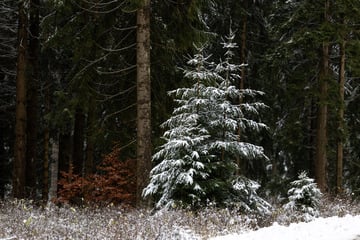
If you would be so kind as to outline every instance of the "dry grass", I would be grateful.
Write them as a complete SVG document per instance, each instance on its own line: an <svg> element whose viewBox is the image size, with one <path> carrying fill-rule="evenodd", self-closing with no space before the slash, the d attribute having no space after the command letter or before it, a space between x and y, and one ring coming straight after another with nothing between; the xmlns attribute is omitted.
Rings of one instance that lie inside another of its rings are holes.
<svg viewBox="0 0 360 240"><path fill-rule="evenodd" d="M239 233L264 226L270 225L275 221L284 224L299 220L299 217L295 217L298 213L289 214L280 208L273 211L272 215L263 217L241 214L236 210L209 208L196 212L184 210L152 212L148 210L127 209L115 206L101 207L76 207L66 206L60 207L52 205L42 206L37 206L28 201L20 200L8 200L0 202L0 239L125 239L196 239L206 239L211 236L233 233ZM336 199L324 198L320 210L321 217L338 216L343 216L347 214L360 215L360 204L347 199L338 198Z"/></svg>

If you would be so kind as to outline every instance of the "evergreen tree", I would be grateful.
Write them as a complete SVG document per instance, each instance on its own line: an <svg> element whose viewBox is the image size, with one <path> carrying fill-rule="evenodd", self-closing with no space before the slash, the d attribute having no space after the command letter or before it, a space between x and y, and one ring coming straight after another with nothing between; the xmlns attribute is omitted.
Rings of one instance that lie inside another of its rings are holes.
<svg viewBox="0 0 360 240"><path fill-rule="evenodd" d="M264 156L262 148L252 144L238 141L236 133L238 127L245 128L249 127L259 129L266 125L246 118L243 109L255 112L265 105L261 103L245 104L241 108L232 102L238 99L240 94L255 96L258 92L248 89L239 91L234 85L234 81L239 77L237 73L241 66L230 63L233 54L232 49L237 46L232 41L234 36L232 32L223 45L226 50L225 61L217 65L208 61L209 57L204 56L204 47L198 49L198 53L187 63L193 68L184 70L184 76L194 82L191 88L180 88L169 93L174 96L179 106L174 111L172 116L162 126L169 129L164 134L165 143L161 146L159 151L153 156L153 160L160 162L152 169L150 184L144 189L144 196L155 195L157 202L156 207L168 207L175 203L194 206L203 205L210 201L220 204L231 204L239 192L235 187L235 171L237 167L235 160L237 156L249 159Z"/></svg>
<svg viewBox="0 0 360 240"><path fill-rule="evenodd" d="M174 200L181 201L185 204L196 204L206 197L206 191L203 186L209 176L208 163L212 162L205 143L210 137L208 130L204 127L206 119L207 107L211 106L211 102L209 98L208 83L219 77L208 69L208 65L207 58L203 56L201 52L204 49L199 49L199 53L189 60L188 64L196 68L192 71L184 71L186 77L195 81L191 88L180 88L169 93L177 98L175 101L180 105L173 112L173 116L161 125L169 129L164 134L165 144L163 144L158 152L154 154L153 160L160 163L151 170L151 177L149 185L144 189L144 196L153 195L157 198L156 207L171 206L174 202Z"/></svg>
<svg viewBox="0 0 360 240"><path fill-rule="evenodd" d="M209 29L213 30L218 35L223 36L228 34L229 22L236 33L233 42L237 43L238 47L232 50L236 53L233 57L233 62L242 64L246 62L247 66L240 69L240 77L234 84L240 89L245 89L250 88L267 92L270 90L265 86L269 79L269 72L262 75L261 70L264 64L264 52L266 52L271 42L266 28L268 20L267 17L272 3L268 1L231 0L221 1L216 0L210 12L205 12L207 22ZM236 160L239 167L237 174L243 174L250 178L268 182L264 165L268 164L268 160L259 162L257 164L253 164L245 159L240 158ZM259 134L251 134L243 132L240 127L237 133L242 140L240 141L249 141L265 147L268 155L271 148L271 143L268 132L263 131ZM210 52L216 56L222 56L222 44L214 44ZM241 96L238 100L239 103L248 101L245 96ZM220 37L213 40L221 43ZM266 94L262 99L269 98ZM218 14L213 14L215 12Z"/></svg>
<svg viewBox="0 0 360 240"><path fill-rule="evenodd" d="M289 202L284 205L284 209L300 211L303 214L308 215L311 217L315 217L319 215L318 209L320 201L321 195L322 195L320 190L317 186L313 179L308 177L306 171L300 173L297 180L291 182L291 187L288 192L288 196Z"/></svg>
<svg viewBox="0 0 360 240"><path fill-rule="evenodd" d="M263 103L258 101L251 102L256 96L263 95L263 92L241 87L238 89L234 87L240 81L243 76L243 69L246 65L240 65L232 63L234 57L238 47L235 41L235 34L230 27L230 32L226 39L222 41L222 45L225 50L225 61L221 62L217 67L217 71L223 76L223 80L220 84L220 89L224 90L224 99L229 100L222 103L223 111L223 116L224 122L215 128L219 129L223 128L223 137L224 145L223 149L219 149L216 151L224 151L231 154L229 160L236 160L237 168L237 177L232 180L232 196L230 200L236 202L236 205L241 209L248 212L253 211L263 214L269 213L271 208L270 204L257 195L256 191L260 188L260 184L253 180L248 179L245 175L247 171L244 169L244 162L250 161L255 159L260 161L259 157L267 159L263 152L263 148L248 142L248 134L254 133L258 133L263 129L268 129L264 123L258 122L251 118L259 115L259 111L267 106ZM239 111L239 116L234 119L233 115L225 113L229 110ZM236 147L241 147L241 151L232 151L232 145ZM233 121L237 121L236 128L232 125ZM238 102L238 105L233 105L232 102Z"/></svg>
<svg viewBox="0 0 360 240"><path fill-rule="evenodd" d="M344 152L345 165L352 161L347 154L347 150L342 148L348 140L352 141L353 137L347 139L346 130L354 121L346 122L346 110L347 94L342 98L343 85L350 86L350 78L340 80L339 75L346 76L358 68L350 66L357 58L350 49L356 45L356 41L353 37L357 35L354 25L357 21L359 7L357 2L341 1L332 2L326 1L277 1L273 3L274 9L270 18L269 31L273 33L274 40L267 56L269 65L264 68L264 76L268 78L268 93L269 105L273 106L273 118L274 139L273 150L279 172L286 171L290 178L302 169L309 169L309 176L317 176L319 186L323 189L333 190L335 186L335 180L336 166L338 170L337 189L341 190L342 180L342 152ZM338 129L338 131L327 131L327 129Z"/></svg>
<svg viewBox="0 0 360 240"><path fill-rule="evenodd" d="M352 78L358 75L358 66L359 62L358 58L359 50L359 33L356 29L356 24L359 20L360 8L360 3L351 1L336 1L332 6L332 21L335 31L335 41L338 47L334 48L335 56L338 56L334 63L337 67L338 84L337 91L338 102L336 107L337 111L337 136L336 183L336 189L337 193L342 193L344 189L343 172L344 166L349 168L352 173L345 172L349 176L353 176L357 179L359 168L359 157L352 154L354 149L351 142L357 141L358 137L353 137L358 133L352 129L358 129L356 122L359 122L355 116L359 112L351 108L352 104L358 96L354 91L357 87L359 83L358 78ZM356 188L359 184L350 184ZM356 142L354 146L359 145ZM351 166L345 166L350 163Z"/></svg>

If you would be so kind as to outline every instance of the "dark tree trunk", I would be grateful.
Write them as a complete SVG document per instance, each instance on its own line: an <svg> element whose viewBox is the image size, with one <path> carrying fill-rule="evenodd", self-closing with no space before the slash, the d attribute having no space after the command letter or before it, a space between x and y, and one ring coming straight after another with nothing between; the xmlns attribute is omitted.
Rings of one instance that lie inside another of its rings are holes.
<svg viewBox="0 0 360 240"><path fill-rule="evenodd" d="M44 149L43 170L43 176L42 197L44 201L50 200L48 199L49 193L49 175L50 153L50 127L48 122L46 120L44 128ZM48 77L46 78L45 91L45 115L50 113L51 97L51 87L50 78Z"/></svg>
<svg viewBox="0 0 360 240"><path fill-rule="evenodd" d="M49 200L51 201L57 197L57 193L58 187L57 188L58 182L59 162L59 145L57 141L57 137L54 139L52 139L51 143L50 172L50 176L49 181L50 179L48 199Z"/></svg>
<svg viewBox="0 0 360 240"><path fill-rule="evenodd" d="M72 162L72 158L71 160L72 154L72 140L70 132L62 132L59 137L59 154L58 158L59 162L59 175L61 171L65 172L69 172L70 170L70 165Z"/></svg>
<svg viewBox="0 0 360 240"><path fill-rule="evenodd" d="M309 122L310 126L308 140L309 147L308 158L309 175L311 176L315 176L315 163L313 160L315 156L316 149L316 145L317 119L316 115L317 113L317 99L313 97L311 100L311 105L310 109Z"/></svg>
<svg viewBox="0 0 360 240"><path fill-rule="evenodd" d="M0 199L4 199L3 198L5 194L5 190L6 178L5 179L6 173L6 166L5 153L4 142L5 144L4 137L4 136L0 134ZM3 134L4 130L3 127L2 129L1 127L0 130Z"/></svg>
<svg viewBox="0 0 360 240"><path fill-rule="evenodd" d="M26 54L28 46L27 41L28 41L27 30L27 15L25 5L25 1L19 1L18 32L18 52L17 65L16 88L16 113L15 136L14 156L13 171L13 196L16 198L25 198L25 180L26 158L26 111L26 69L27 65Z"/></svg>
<svg viewBox="0 0 360 240"><path fill-rule="evenodd" d="M346 43L344 40L340 45L340 58L339 81L339 92L340 104L338 112L339 123L338 124L339 133L337 145L337 165L336 163L337 169L336 173L337 171L336 177L337 175L336 187L337 193L342 193L343 177L343 149L344 127L344 106L345 108L344 97L345 75L345 49Z"/></svg>
<svg viewBox="0 0 360 240"><path fill-rule="evenodd" d="M46 201L48 200L49 188L49 163L50 147L49 149L50 133L49 128L47 125L44 130L44 151L43 170L43 179L42 184L43 182L42 189L42 198L45 202Z"/></svg>
<svg viewBox="0 0 360 240"><path fill-rule="evenodd" d="M75 114L74 134L73 139L73 153L72 160L74 174L82 175L84 156L84 136L85 120L85 116L82 110L83 109L77 108Z"/></svg>
<svg viewBox="0 0 360 240"><path fill-rule="evenodd" d="M318 186L322 192L327 191L326 169L327 163L327 129L328 107L328 88L329 66L329 43L324 41L322 48L322 55L321 62L320 71L318 79L319 89L319 99L317 117L317 126L316 141L315 164L315 178ZM328 21L329 15L329 0L325 1L324 14L325 21Z"/></svg>
<svg viewBox="0 0 360 240"><path fill-rule="evenodd" d="M247 29L247 24L248 18L247 14L248 8L248 0L244 0L244 9L242 19L241 39L240 54L240 63L244 65L247 61L246 57ZM246 170L246 161L238 156L237 159L237 164L238 168L237 171L237 175L244 174L245 174ZM244 89L244 85L246 80L246 68L242 66L241 71L239 86L239 89L242 90ZM239 143L241 140L242 130L239 126L238 131L238 139ZM241 94L239 98L239 104L240 108L244 100L242 94ZM277 164L273 164L274 167ZM274 171L277 168L273 168Z"/></svg>
<svg viewBox="0 0 360 240"><path fill-rule="evenodd" d="M327 74L325 73L328 66L328 45L324 43L323 50L323 62L324 60L323 67L324 74L320 74L319 81L319 101L317 117L317 124L316 145L315 168L315 178L319 188L323 191L327 190L326 172L327 158L327 124L328 106L326 102L328 91Z"/></svg>
<svg viewBox="0 0 360 240"><path fill-rule="evenodd" d="M93 173L94 167L94 150L95 146L94 137L95 114L95 105L94 101L91 100L89 104L87 123L87 132L86 137L87 135L86 146L86 150L85 171L85 175L89 175Z"/></svg>
<svg viewBox="0 0 360 240"><path fill-rule="evenodd" d="M38 65L39 57L39 8L40 0L30 0L30 6L29 13L30 11L29 42L28 69L27 99L27 125L26 170L26 191L27 197L34 199L36 190L36 168L37 158L36 154L37 144L37 137L38 121L37 117L38 107L39 71L39 63Z"/></svg>

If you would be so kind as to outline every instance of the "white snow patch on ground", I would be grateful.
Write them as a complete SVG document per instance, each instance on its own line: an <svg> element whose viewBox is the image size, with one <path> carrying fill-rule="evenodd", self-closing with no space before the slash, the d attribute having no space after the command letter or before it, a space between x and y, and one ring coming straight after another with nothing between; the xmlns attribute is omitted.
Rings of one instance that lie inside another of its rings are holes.
<svg viewBox="0 0 360 240"><path fill-rule="evenodd" d="M281 226L275 223L272 226L241 234L232 234L224 236L220 236L210 239L213 240L263 240L271 240L360 240L360 216L355 216L347 215L343 217L318 218L311 222L305 223L294 223L287 226Z"/></svg>

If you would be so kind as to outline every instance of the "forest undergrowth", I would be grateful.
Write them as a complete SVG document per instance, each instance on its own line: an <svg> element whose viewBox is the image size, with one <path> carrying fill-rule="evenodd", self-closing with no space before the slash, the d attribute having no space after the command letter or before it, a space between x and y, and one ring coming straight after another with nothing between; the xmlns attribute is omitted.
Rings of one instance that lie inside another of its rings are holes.
<svg viewBox="0 0 360 240"><path fill-rule="evenodd" d="M76 207L68 205L58 206L51 204L40 206L29 201L21 200L8 200L0 202L0 239L130 239L206 239L213 236L231 233L239 233L271 225L274 221L284 225L298 221L303 221L301 213L284 210L280 205L274 208L272 214L263 216L252 214L243 214L235 209L222 209L211 206L195 212L188 210L168 210L154 211L147 209L134 209L111 205L104 207ZM360 215L360 202L345 198L335 198L323 197L319 210L320 217L343 216L347 214Z"/></svg>

